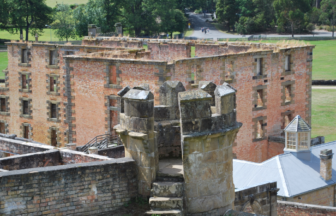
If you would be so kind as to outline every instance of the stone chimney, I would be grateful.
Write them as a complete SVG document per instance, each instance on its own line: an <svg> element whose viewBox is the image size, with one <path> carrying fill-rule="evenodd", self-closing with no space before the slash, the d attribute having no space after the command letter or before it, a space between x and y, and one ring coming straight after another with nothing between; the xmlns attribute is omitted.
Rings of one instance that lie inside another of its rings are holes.
<svg viewBox="0 0 336 216"><path fill-rule="evenodd" d="M325 150L321 150L320 155L320 174L322 178L326 181L331 180L332 178L332 160L333 154L331 149L323 149Z"/></svg>

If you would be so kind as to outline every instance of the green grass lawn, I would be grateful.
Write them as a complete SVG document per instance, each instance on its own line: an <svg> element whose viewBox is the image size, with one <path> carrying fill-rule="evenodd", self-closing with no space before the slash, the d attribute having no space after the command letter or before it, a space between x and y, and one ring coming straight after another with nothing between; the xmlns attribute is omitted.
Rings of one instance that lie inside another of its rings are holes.
<svg viewBox="0 0 336 216"><path fill-rule="evenodd" d="M312 92L312 137L321 136L325 136L325 141L328 142L336 140L336 117L335 119L336 113L336 89L327 90L313 89Z"/></svg>
<svg viewBox="0 0 336 216"><path fill-rule="evenodd" d="M0 79L3 79L4 77L4 73L2 71L7 68L8 63L8 59L7 52L0 52Z"/></svg>
<svg viewBox="0 0 336 216"><path fill-rule="evenodd" d="M69 0L65 1L55 0L46 0L46 4L51 7L53 7L57 4L55 3L62 3L71 5L72 4L85 4L89 1L87 0Z"/></svg>

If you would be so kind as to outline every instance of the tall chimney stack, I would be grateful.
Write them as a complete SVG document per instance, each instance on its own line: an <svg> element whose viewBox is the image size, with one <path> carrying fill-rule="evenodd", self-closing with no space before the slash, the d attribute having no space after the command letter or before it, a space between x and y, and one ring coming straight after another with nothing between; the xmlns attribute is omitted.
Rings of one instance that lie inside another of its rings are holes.
<svg viewBox="0 0 336 216"><path fill-rule="evenodd" d="M331 149L323 149L325 150L321 150L320 155L320 174L322 178L326 181L330 180L332 177L332 160L333 154Z"/></svg>

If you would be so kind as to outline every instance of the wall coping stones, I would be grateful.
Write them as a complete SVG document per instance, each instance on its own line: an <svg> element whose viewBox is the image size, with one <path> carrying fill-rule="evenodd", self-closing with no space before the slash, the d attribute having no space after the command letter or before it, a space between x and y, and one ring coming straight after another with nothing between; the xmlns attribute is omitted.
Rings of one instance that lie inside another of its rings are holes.
<svg viewBox="0 0 336 216"><path fill-rule="evenodd" d="M26 142L7 138L3 137L0 137L0 143L3 139L3 141L10 142L14 143L19 145L32 147L45 149L46 150L50 150L55 149L55 147L43 144L34 143L30 142Z"/></svg>
<svg viewBox="0 0 336 216"><path fill-rule="evenodd" d="M128 91L123 97L124 99L139 100L152 100L154 99L154 95L149 91L140 90L134 89L132 89Z"/></svg>
<svg viewBox="0 0 336 216"><path fill-rule="evenodd" d="M78 151L67 149L59 149L59 151L65 153L81 155L87 157L89 157L101 160L111 160L111 158L107 158L109 157L93 154L87 154L84 152Z"/></svg>
<svg viewBox="0 0 336 216"><path fill-rule="evenodd" d="M189 91L179 92L178 97L179 97L179 101L190 101L204 99L202 100L207 100L212 99L212 96L206 92L202 90L196 89L198 90L193 90Z"/></svg>
<svg viewBox="0 0 336 216"><path fill-rule="evenodd" d="M71 164L59 166L53 166L38 168L24 169L20 170L16 170L8 172L0 172L0 178L3 177L11 176L28 175L33 175L34 173L47 172L51 172L64 170L75 169L79 168L92 167L96 166L100 168L104 165L117 164L129 163L133 163L135 162L133 159L129 158L119 158L117 159L109 158L109 160L103 161L98 161L85 163Z"/></svg>

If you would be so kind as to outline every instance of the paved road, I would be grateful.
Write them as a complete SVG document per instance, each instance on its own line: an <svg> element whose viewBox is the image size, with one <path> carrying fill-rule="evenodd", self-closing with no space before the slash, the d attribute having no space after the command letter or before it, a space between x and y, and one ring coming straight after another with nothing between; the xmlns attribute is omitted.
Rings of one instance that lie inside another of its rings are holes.
<svg viewBox="0 0 336 216"><path fill-rule="evenodd" d="M331 89L336 90L336 86L312 86L312 89Z"/></svg>
<svg viewBox="0 0 336 216"><path fill-rule="evenodd" d="M203 14L199 14L189 13L189 16L192 22L194 29L194 33L189 37L204 38L242 38L251 36L249 35L237 35L225 33L218 30L211 24L205 21L208 19L208 20L212 20L211 18L211 14L206 14L205 18ZM313 36L318 37L329 37L333 36L331 32L321 31L313 31L314 34L294 35L294 37L311 37ZM258 35L270 37L291 37L291 34L283 34L281 35L277 34L255 34ZM201 28L205 27L210 29L210 32L206 34L202 33Z"/></svg>

